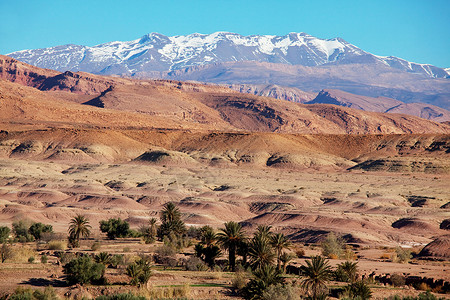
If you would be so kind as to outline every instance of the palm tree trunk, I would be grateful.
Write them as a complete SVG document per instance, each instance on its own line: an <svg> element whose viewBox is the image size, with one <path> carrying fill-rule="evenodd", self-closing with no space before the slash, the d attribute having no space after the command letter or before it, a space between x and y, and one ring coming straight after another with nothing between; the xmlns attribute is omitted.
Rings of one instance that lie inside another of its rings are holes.
<svg viewBox="0 0 450 300"><path fill-rule="evenodd" d="M281 250L279 249L276 251L278 252L277 255L277 270L281 270Z"/></svg>
<svg viewBox="0 0 450 300"><path fill-rule="evenodd" d="M236 249L235 245L230 245L229 250L229 262L231 267L231 271L234 272L235 272L235 269Z"/></svg>

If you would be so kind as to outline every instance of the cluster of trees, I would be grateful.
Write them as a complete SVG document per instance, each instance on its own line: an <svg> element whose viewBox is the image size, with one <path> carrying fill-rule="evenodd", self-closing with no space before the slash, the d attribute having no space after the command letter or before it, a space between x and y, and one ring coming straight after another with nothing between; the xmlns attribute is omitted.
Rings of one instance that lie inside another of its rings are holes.
<svg viewBox="0 0 450 300"><path fill-rule="evenodd" d="M165 204L160 214L160 223L158 227L156 218L150 219L149 223L140 227L138 231L131 230L127 221L116 218L100 221L100 229L110 239L141 236L146 243L152 243L158 239L164 242L166 248L162 248L156 256L162 258L174 255L175 251L190 245L188 235L196 236L198 243L194 246L195 258L211 269L215 269L219 257L225 252L228 257L225 264L221 262L221 267L233 272L244 270L251 272L251 279L238 290L247 299L264 299L268 293L281 293L290 287L285 280L286 265L295 257L289 249L293 246L285 234L272 232L271 226L259 225L252 237L247 236L240 224L235 222L228 222L216 232L211 226L204 226L197 230L188 229L182 220L180 209L170 202ZM341 264L333 271L324 256L314 256L300 268L301 287L311 299L325 299L328 293L327 282L332 279L349 283L343 292L350 298L370 299L371 291L363 281L358 280L357 264L349 261ZM104 251L94 256L80 255L73 257L64 264L63 269L69 284L104 283L105 269L113 264L113 256ZM135 285L146 284L151 276L151 260L146 256L126 265L126 273L130 278L130 284ZM92 227L85 216L77 215L70 222L68 230L69 245L74 248L80 247L80 239L90 237ZM29 227L20 222L12 224L15 236L27 240L29 236L39 240L44 232L52 232L52 226L34 222ZM343 246L343 242L334 236L330 236L323 245L323 254L330 257L345 257L349 253ZM9 234L8 229L0 228L0 240Z"/></svg>
<svg viewBox="0 0 450 300"><path fill-rule="evenodd" d="M14 236L14 240L20 242L29 242L37 240L41 240L45 234L49 234L53 233L53 226L49 225L38 222L34 222L30 223L23 221L19 221L17 222L13 222L12 227L12 232ZM11 229L6 226L0 226L0 243L5 243L10 241Z"/></svg>

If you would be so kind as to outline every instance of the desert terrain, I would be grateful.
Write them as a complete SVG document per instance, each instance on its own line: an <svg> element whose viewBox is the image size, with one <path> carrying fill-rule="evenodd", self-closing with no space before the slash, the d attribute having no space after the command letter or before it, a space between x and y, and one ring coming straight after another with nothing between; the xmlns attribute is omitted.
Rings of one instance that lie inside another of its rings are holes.
<svg viewBox="0 0 450 300"><path fill-rule="evenodd" d="M61 239L66 239L69 221L78 214L86 216L92 226L92 237L82 241L78 251L93 254L103 251L130 256L154 253L162 243L144 244L136 237L109 241L100 230L98 221L120 217L136 230L154 216L158 219L163 206L170 201L177 205L187 226L222 228L225 222L238 221L249 236L261 225L271 225L274 232L285 234L296 247L304 249L305 255L290 262L294 269L311 256L321 253L320 245L331 232L342 237L355 254L361 275L397 274L430 278L448 283L450 262L448 220L450 216L450 125L407 115L370 112L327 104L301 104L240 93L223 87L173 81L136 80L68 72L64 73L36 68L3 56L0 60L0 225L11 227L12 223L22 220L50 224ZM19 286L38 288L53 285L58 294L76 298L133 290L122 284L128 280L122 269L107 269L109 286L70 287L65 284L61 266L44 243L16 244L12 247L26 247L35 257L49 252L49 264L26 263L28 257L0 263L1 293L10 293ZM164 289L172 286L185 289L184 297L191 299L240 299L232 290L233 273L224 271L184 271L177 267L167 269L156 263L147 288ZM375 299L396 295L417 295L421 292L409 286L396 287L373 283L372 290ZM410 263L394 263L391 258L397 246L415 253ZM194 247L188 247L176 256L180 259L193 255ZM301 279L293 273L285 275L289 283ZM329 261L334 266L343 261L336 258ZM100 243L100 249L92 250L93 243Z"/></svg>

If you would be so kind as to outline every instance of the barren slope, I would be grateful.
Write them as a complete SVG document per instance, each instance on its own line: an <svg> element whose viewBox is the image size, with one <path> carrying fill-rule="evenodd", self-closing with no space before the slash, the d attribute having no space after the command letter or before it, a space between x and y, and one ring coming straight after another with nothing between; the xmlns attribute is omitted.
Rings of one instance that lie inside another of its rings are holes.
<svg viewBox="0 0 450 300"><path fill-rule="evenodd" d="M100 76L83 73L75 73L67 72L56 75L46 70L33 70L40 73L39 78L45 78L39 85L32 80L26 80L27 65L3 56L1 57L3 77L11 81L16 81L21 84L28 84L46 92L50 99L46 102L36 99L47 97L31 89L22 89L21 93L15 92L17 82L2 90L10 106L16 106L15 102L24 100L45 103L46 108L53 102L57 111L63 104L52 100L61 99L96 107L133 112L151 116L150 126L164 128L188 128L192 129L205 128L220 130L264 131L298 133L353 133L357 134L372 133L446 133L450 128L446 125L438 124L411 116L390 114L386 115L324 105L307 106L284 101L238 93L223 87L168 81L140 81ZM22 119L39 120L43 114L37 111L29 112L25 109L21 115ZM71 113L75 119L91 124L99 121L94 122L87 117L75 117L76 113ZM12 116L18 112L5 109L1 114ZM87 111L86 106L80 107L79 111ZM163 118L169 120L167 125L162 122ZM60 118L64 114L58 113L55 118ZM102 126L111 126L107 121ZM98 108L91 111L99 112ZM78 109L72 105L73 110Z"/></svg>
<svg viewBox="0 0 450 300"><path fill-rule="evenodd" d="M394 99L383 97L374 98L372 97L356 95L338 90L331 90L323 90L312 100L305 103L310 104L332 104L359 109L367 111L396 113L400 113L412 115L438 122L442 122L450 120L450 112L447 110L430 104L418 103L405 103Z"/></svg>

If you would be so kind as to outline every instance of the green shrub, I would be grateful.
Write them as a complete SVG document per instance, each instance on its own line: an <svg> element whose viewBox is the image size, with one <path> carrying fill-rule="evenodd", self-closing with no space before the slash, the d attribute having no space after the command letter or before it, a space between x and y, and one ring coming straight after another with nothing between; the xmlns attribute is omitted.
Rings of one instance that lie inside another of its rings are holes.
<svg viewBox="0 0 450 300"><path fill-rule="evenodd" d="M276 269L274 265L267 264L260 268L256 269L253 273L253 278L250 280L242 291L246 299L262 299L264 292L266 292L269 287L273 285L284 284L284 279L282 276L280 271Z"/></svg>
<svg viewBox="0 0 450 300"><path fill-rule="evenodd" d="M390 280L391 284L395 286L395 287L404 286L405 284L405 280L404 276L398 274L394 274L390 276Z"/></svg>
<svg viewBox="0 0 450 300"><path fill-rule="evenodd" d="M172 247L165 245L158 247L155 252L157 255L164 256L175 256L176 254L176 250Z"/></svg>
<svg viewBox="0 0 450 300"><path fill-rule="evenodd" d="M206 271L209 269L207 265L199 258L194 256L192 256L190 257L184 261L184 266L187 271Z"/></svg>
<svg viewBox="0 0 450 300"><path fill-rule="evenodd" d="M109 239L113 239L126 237L130 235L129 223L120 219L120 218L114 219L116 218L112 218L105 221L100 221L100 230L105 233L106 233Z"/></svg>
<svg viewBox="0 0 450 300"><path fill-rule="evenodd" d="M112 255L106 252L101 252L94 257L95 262L100 263L106 266L110 264L112 260Z"/></svg>
<svg viewBox="0 0 450 300"><path fill-rule="evenodd" d="M29 227L28 232L33 236L35 240L40 240L42 236L43 233L49 233L53 232L53 229L51 225L47 225L39 222L40 223L34 223Z"/></svg>
<svg viewBox="0 0 450 300"><path fill-rule="evenodd" d="M65 250L67 246L67 243L64 241L50 241L47 246L48 250Z"/></svg>
<svg viewBox="0 0 450 300"><path fill-rule="evenodd" d="M28 258L28 263L34 263L35 259L33 256L32 256Z"/></svg>
<svg viewBox="0 0 450 300"><path fill-rule="evenodd" d="M148 281L150 279L151 273L151 268L150 263L147 259L142 258L135 262L127 266L127 275L131 278L130 280L130 284L133 285L145 285Z"/></svg>
<svg viewBox="0 0 450 300"><path fill-rule="evenodd" d="M0 248L0 259L2 263L9 259L13 257L13 253L12 248L11 246L5 243L4 242Z"/></svg>
<svg viewBox="0 0 450 300"><path fill-rule="evenodd" d="M427 292L423 292L418 295L417 297L411 296L405 296L401 297L397 295L393 296L391 296L388 298L386 299L393 300L438 300L438 298L428 291ZM443 300L446 298L439 298L440 299L439 300Z"/></svg>
<svg viewBox="0 0 450 300"><path fill-rule="evenodd" d="M397 247L395 251L395 254L392 258L393 262L403 263L407 263L411 260L412 256L411 251L410 249L400 248L402 247Z"/></svg>
<svg viewBox="0 0 450 300"><path fill-rule="evenodd" d="M97 251L100 250L101 246L102 245L98 242L94 242L91 246L91 250L93 251Z"/></svg>
<svg viewBox="0 0 450 300"><path fill-rule="evenodd" d="M12 225L13 229L13 232L18 241L22 243L26 242L30 242L34 240L33 236L28 232L29 227L25 221L21 220L22 221L15 222L14 221Z"/></svg>
<svg viewBox="0 0 450 300"><path fill-rule="evenodd" d="M351 299L355 299L366 300L371 298L372 296L372 292L367 284L363 281L357 281L352 283L346 287L346 292Z"/></svg>
<svg viewBox="0 0 450 300"><path fill-rule="evenodd" d="M117 268L120 265L124 264L125 259L123 254L115 254L114 256L113 254L110 260L110 264L113 268Z"/></svg>
<svg viewBox="0 0 450 300"><path fill-rule="evenodd" d="M76 256L75 254L70 252L56 251L55 254L56 258L57 257L61 264L65 264L76 258Z"/></svg>
<svg viewBox="0 0 450 300"><path fill-rule="evenodd" d="M38 290L38 289L33 292L33 295L36 300L55 300L59 299L59 298L54 288L50 286L49 286L42 290Z"/></svg>
<svg viewBox="0 0 450 300"><path fill-rule="evenodd" d="M236 271L232 280L232 288L239 291L243 289L246 286L247 282L246 273L242 271Z"/></svg>
<svg viewBox="0 0 450 300"><path fill-rule="evenodd" d="M94 299L99 300L146 300L146 298L142 296L137 296L130 293L120 293L122 294L109 295L105 296L105 295L100 296Z"/></svg>
<svg viewBox="0 0 450 300"><path fill-rule="evenodd" d="M24 288L20 287L16 289L14 293L10 295L8 299L19 300L58 300L59 298L53 288L49 286L42 290L37 289L33 291L31 288Z"/></svg>
<svg viewBox="0 0 450 300"><path fill-rule="evenodd" d="M294 251L296 256L299 258L302 258L305 254L305 252L303 248L296 248Z"/></svg>
<svg viewBox="0 0 450 300"><path fill-rule="evenodd" d="M63 272L67 275L66 279L68 283L72 285L78 283L82 284L99 282L102 278L104 273L105 267L104 265L99 263L95 263L90 257L86 256L81 256L71 261L63 266Z"/></svg>
<svg viewBox="0 0 450 300"><path fill-rule="evenodd" d="M5 243L8 239L11 231L9 227L4 226L0 226L0 243Z"/></svg>
<svg viewBox="0 0 450 300"><path fill-rule="evenodd" d="M272 285L267 288L263 293L261 299L264 300L290 300L299 299L298 295L298 291L295 290L292 285L286 284L275 284L277 285Z"/></svg>
<svg viewBox="0 0 450 300"><path fill-rule="evenodd" d="M186 236L178 235L173 232L172 232L167 235L163 236L162 240L164 244L173 248L179 251L180 251L184 248L188 247L192 245L192 241L187 237Z"/></svg>
<svg viewBox="0 0 450 300"><path fill-rule="evenodd" d="M338 258L342 256L344 251L345 243L342 238L338 237L332 232L328 234L327 238L323 241L321 245L322 249L322 254L327 257L330 258Z"/></svg>
<svg viewBox="0 0 450 300"><path fill-rule="evenodd" d="M48 262L48 258L47 255L43 254L40 259L41 261L41 263L46 264Z"/></svg>

